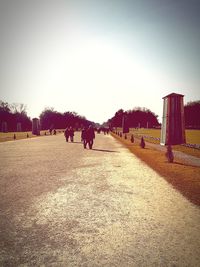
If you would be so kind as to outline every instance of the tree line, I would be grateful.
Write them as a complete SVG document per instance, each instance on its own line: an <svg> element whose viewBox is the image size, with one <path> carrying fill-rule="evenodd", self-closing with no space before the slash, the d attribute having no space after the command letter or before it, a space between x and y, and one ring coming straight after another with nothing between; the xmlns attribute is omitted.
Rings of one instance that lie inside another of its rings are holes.
<svg viewBox="0 0 200 267"><path fill-rule="evenodd" d="M150 128L157 127L160 125L158 121L157 115L155 115L152 111L148 110L150 109L137 107L131 110L125 111L123 109L119 109L112 118L108 120L107 124L111 126L109 127L122 127L123 121L126 123L126 127L135 128L139 127L140 128Z"/></svg>
<svg viewBox="0 0 200 267"><path fill-rule="evenodd" d="M83 116L81 116L75 112L69 111L62 113L56 111L52 108L45 108L39 116L41 130L53 129L63 129L70 126L74 128L86 127L91 124L94 125L94 122L88 120ZM9 104L0 100L0 131L3 131L3 128L10 132L17 131L17 125L20 124L21 131L32 131L32 122L31 118L27 115L26 106L23 104ZM6 128L5 126L6 123Z"/></svg>
<svg viewBox="0 0 200 267"><path fill-rule="evenodd" d="M192 101L187 103L184 108L185 120L185 124L186 128L200 129L200 101Z"/></svg>
<svg viewBox="0 0 200 267"><path fill-rule="evenodd" d="M109 119L105 124L111 127L122 127L122 122L125 118L127 128L128 127L155 128L160 126L158 120L158 116L147 108L136 107L135 109L124 111L123 109L119 109L112 118ZM39 117L40 120L41 130L46 130L52 128L59 129L63 129L71 125L74 128L80 128L85 127L92 124L93 126L98 125L93 122L88 120L83 116L80 115L75 112L68 111L63 113L55 111L53 108L45 108L41 113ZM24 104L9 104L0 100L0 131L2 131L2 126L7 124L7 130L11 132L17 130L17 124L21 123L21 131L31 131L32 127L32 121L27 114L26 107ZM194 101L186 104L184 108L185 118L185 124L186 128L200 129L200 101Z"/></svg>
<svg viewBox="0 0 200 267"><path fill-rule="evenodd" d="M131 110L125 111L123 109L119 109L112 118L107 121L107 124L111 126L112 127L122 127L123 123L124 120L126 124L126 127L135 128L139 127L142 128L156 128L160 126L160 124L158 121L158 115L146 108L137 107ZM186 128L195 129L200 129L200 101L191 101L193 102L189 102L184 106L185 126Z"/></svg>
<svg viewBox="0 0 200 267"><path fill-rule="evenodd" d="M78 129L89 126L90 124L94 126L96 124L93 122L88 120L83 116L80 115L75 112L68 111L63 113L58 112L56 111L52 108L47 108L39 115L40 119L41 129L45 130L48 129L64 129L64 128L72 126L73 128Z"/></svg>
<svg viewBox="0 0 200 267"><path fill-rule="evenodd" d="M20 122L22 131L29 131L32 127L32 122L30 118L28 116L26 110L26 106L23 104L16 104L18 103L9 104L0 100L0 130L3 131L7 131L12 132L17 130L17 124ZM4 129L4 130L2 129L3 127Z"/></svg>

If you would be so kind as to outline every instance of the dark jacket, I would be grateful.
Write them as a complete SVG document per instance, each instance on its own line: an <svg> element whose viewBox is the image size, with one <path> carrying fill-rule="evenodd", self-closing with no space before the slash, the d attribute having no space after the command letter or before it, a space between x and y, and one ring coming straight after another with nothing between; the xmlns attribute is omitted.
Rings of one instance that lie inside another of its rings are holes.
<svg viewBox="0 0 200 267"><path fill-rule="evenodd" d="M93 128L88 128L86 132L86 139L91 140L93 140L95 137L95 133Z"/></svg>

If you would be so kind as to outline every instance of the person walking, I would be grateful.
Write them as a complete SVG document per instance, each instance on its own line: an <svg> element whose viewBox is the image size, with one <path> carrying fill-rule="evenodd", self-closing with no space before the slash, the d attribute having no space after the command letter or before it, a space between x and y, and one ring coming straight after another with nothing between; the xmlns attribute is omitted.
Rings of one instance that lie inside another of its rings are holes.
<svg viewBox="0 0 200 267"><path fill-rule="evenodd" d="M72 127L69 128L69 133L70 141L73 142L74 140L74 131Z"/></svg>
<svg viewBox="0 0 200 267"><path fill-rule="evenodd" d="M94 129L91 124L87 130L86 129L85 140L86 140L84 148L86 148L86 147L88 143L89 149L92 149L93 143L94 138L95 140L95 134Z"/></svg>
<svg viewBox="0 0 200 267"><path fill-rule="evenodd" d="M87 140L86 136L87 138L87 129L85 126L82 130L81 135L81 140L83 143L84 148L86 148L87 143L86 139Z"/></svg>
<svg viewBox="0 0 200 267"><path fill-rule="evenodd" d="M69 131L68 127L67 127L64 132L64 135L66 139L66 142L68 142L69 136Z"/></svg>

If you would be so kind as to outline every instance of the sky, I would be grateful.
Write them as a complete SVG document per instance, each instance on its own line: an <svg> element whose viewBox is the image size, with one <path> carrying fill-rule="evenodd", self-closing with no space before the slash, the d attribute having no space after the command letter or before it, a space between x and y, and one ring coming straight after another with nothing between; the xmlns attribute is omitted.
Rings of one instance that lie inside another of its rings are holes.
<svg viewBox="0 0 200 267"><path fill-rule="evenodd" d="M59 112L74 111L92 121L101 123L114 116L115 112L120 109L129 110L135 107L146 107L159 116L159 122L162 117L163 97L173 92L185 95L184 102L200 100L200 0L0 0L0 100L10 103L24 103L27 107L27 113L31 118L38 117L45 108L52 107Z"/></svg>

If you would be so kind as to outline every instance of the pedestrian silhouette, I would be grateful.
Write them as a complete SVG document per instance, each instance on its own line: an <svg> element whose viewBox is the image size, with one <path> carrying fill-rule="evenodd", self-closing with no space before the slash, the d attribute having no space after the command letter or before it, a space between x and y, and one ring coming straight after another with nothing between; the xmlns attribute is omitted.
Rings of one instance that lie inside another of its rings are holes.
<svg viewBox="0 0 200 267"><path fill-rule="evenodd" d="M82 131L81 137L83 141L83 145L86 150L88 144L90 150L91 148L92 150L93 142L95 141L93 141L95 138L95 134L94 129L91 125L86 129L85 127Z"/></svg>
<svg viewBox="0 0 200 267"><path fill-rule="evenodd" d="M68 142L69 136L69 131L68 127L67 127L64 132L64 135L66 139L66 142Z"/></svg>
<svg viewBox="0 0 200 267"><path fill-rule="evenodd" d="M74 140L74 131L72 127L69 128L69 133L70 141L73 142Z"/></svg>

